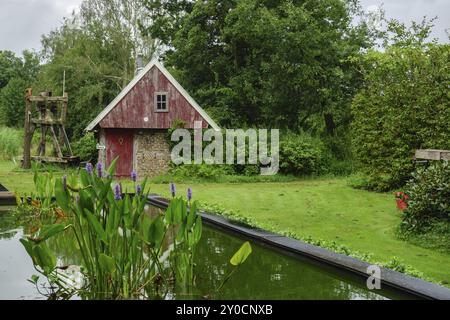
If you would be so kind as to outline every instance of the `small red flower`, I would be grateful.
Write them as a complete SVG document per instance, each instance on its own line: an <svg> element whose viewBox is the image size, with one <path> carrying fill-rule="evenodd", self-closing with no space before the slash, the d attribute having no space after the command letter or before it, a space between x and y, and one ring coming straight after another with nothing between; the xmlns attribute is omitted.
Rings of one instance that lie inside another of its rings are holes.
<svg viewBox="0 0 450 320"><path fill-rule="evenodd" d="M409 197L406 193L402 192L396 192L395 194L397 207L399 210L404 211L408 206L407 201L409 198Z"/></svg>
<svg viewBox="0 0 450 320"><path fill-rule="evenodd" d="M397 208L402 211L403 211L408 207L407 203L400 199L396 199Z"/></svg>

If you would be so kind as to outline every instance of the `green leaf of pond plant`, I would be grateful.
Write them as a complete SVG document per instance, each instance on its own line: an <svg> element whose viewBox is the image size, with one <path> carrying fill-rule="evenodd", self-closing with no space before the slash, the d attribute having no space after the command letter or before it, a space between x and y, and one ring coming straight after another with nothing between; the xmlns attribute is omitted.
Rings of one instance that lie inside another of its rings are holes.
<svg viewBox="0 0 450 320"><path fill-rule="evenodd" d="M52 237L65 230L65 226L62 224L53 224L51 225L46 225L42 226L39 232L39 237L41 241L44 241Z"/></svg>
<svg viewBox="0 0 450 320"><path fill-rule="evenodd" d="M197 216L195 224L193 231L194 243L198 243L200 241L202 233L202 220L200 216Z"/></svg>
<svg viewBox="0 0 450 320"><path fill-rule="evenodd" d="M64 188L64 186L62 180L58 179L57 179L55 183L55 192L56 202L60 208L64 209L62 210L68 211L69 207L69 196L67 192Z"/></svg>
<svg viewBox="0 0 450 320"><path fill-rule="evenodd" d="M116 165L119 157L116 157L111 163L107 170L105 171L107 172L109 176L114 176L116 169Z"/></svg>
<svg viewBox="0 0 450 320"><path fill-rule="evenodd" d="M194 202L189 209L189 211L187 214L187 223L186 227L188 230L191 229L195 221L195 219L197 215L196 210L197 212L197 204L198 203Z"/></svg>
<svg viewBox="0 0 450 320"><path fill-rule="evenodd" d="M162 220L161 216L158 216L152 223L148 231L148 237L147 241L154 247L159 247L159 246L162 241L164 236L165 226L163 221Z"/></svg>
<svg viewBox="0 0 450 320"><path fill-rule="evenodd" d="M87 217L90 224L93 228L101 240L105 243L107 242L106 232L105 231L102 226L98 220L90 211L85 209L84 211Z"/></svg>
<svg viewBox="0 0 450 320"><path fill-rule="evenodd" d="M116 267L115 262L113 258L103 253L100 253L99 258L99 262L101 267L109 273L113 273L115 271Z"/></svg>
<svg viewBox="0 0 450 320"><path fill-rule="evenodd" d="M251 254L252 250L250 243L247 240L241 247L233 256L230 260L230 263L235 266L238 266L244 263L250 254Z"/></svg>
<svg viewBox="0 0 450 320"><path fill-rule="evenodd" d="M35 245L33 248L34 255L36 258L36 264L41 267L44 271L44 275L49 275L53 270L56 266L56 258L52 251L51 251L45 243L40 243L39 245Z"/></svg>

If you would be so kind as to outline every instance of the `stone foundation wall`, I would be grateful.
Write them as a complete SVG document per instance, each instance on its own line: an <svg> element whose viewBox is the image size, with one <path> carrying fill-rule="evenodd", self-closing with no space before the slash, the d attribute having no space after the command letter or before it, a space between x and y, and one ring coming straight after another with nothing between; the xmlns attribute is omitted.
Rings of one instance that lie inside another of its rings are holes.
<svg viewBox="0 0 450 320"><path fill-rule="evenodd" d="M140 177L153 177L162 174L167 173L171 159L170 154L170 148L168 143L166 140L167 130L147 129L149 130L137 130L134 135L134 167Z"/></svg>

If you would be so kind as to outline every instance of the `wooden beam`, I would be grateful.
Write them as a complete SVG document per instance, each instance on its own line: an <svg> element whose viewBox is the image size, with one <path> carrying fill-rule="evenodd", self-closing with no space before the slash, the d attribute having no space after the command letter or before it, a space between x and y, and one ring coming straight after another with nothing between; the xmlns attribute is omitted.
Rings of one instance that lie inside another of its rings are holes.
<svg viewBox="0 0 450 320"><path fill-rule="evenodd" d="M427 149L426 149L417 149L415 152L415 159L434 160L450 160L450 150Z"/></svg>
<svg viewBox="0 0 450 320"><path fill-rule="evenodd" d="M31 122L35 124L48 125L62 125L62 124L61 120L52 120L38 119L35 118L31 119Z"/></svg>
<svg viewBox="0 0 450 320"><path fill-rule="evenodd" d="M64 92L63 94L64 98L67 98L67 101L63 101L62 104L61 113L60 118L61 126L59 134L59 137L61 145L64 145L65 140L67 143L67 145L70 151L70 155L72 155L72 151L70 149L70 145L68 141L66 133L64 129L64 125L66 121L67 116L68 102L68 93Z"/></svg>
<svg viewBox="0 0 450 320"><path fill-rule="evenodd" d="M54 145L56 153L59 158L62 158L63 156L60 144L59 145L59 141L53 126L49 126Z"/></svg>
<svg viewBox="0 0 450 320"><path fill-rule="evenodd" d="M68 97L64 96L65 97L53 97L35 96L31 96L27 97L27 100L31 102L68 102Z"/></svg>
<svg viewBox="0 0 450 320"><path fill-rule="evenodd" d="M24 135L24 144L23 157L22 168L26 169L30 169L31 167L31 142L32 138L31 131L31 124L30 120L31 116L31 103L29 99L28 100L29 96L26 96L25 103L26 104L25 109Z"/></svg>
<svg viewBox="0 0 450 320"><path fill-rule="evenodd" d="M48 129L48 127L46 126L41 126L41 138L40 143L38 149L38 156L45 156L46 150L46 137Z"/></svg>
<svg viewBox="0 0 450 320"><path fill-rule="evenodd" d="M73 156L73 152L71 148L70 142L69 140L66 132L64 126L61 126L60 130L61 130L62 135L64 143L67 147L69 154L70 158L71 157Z"/></svg>
<svg viewBox="0 0 450 320"><path fill-rule="evenodd" d="M68 160L63 158L56 157L42 156L34 156L32 157L33 161L47 162L50 163L64 163L62 164L68 163Z"/></svg>

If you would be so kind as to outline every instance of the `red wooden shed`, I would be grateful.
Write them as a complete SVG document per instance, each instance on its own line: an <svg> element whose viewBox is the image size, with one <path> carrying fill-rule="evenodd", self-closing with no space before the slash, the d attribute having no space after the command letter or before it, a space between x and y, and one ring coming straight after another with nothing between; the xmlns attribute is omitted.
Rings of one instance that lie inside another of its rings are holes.
<svg viewBox="0 0 450 320"><path fill-rule="evenodd" d="M218 126L173 77L157 59L153 59L91 123L86 127L87 131L98 131L99 143L99 161L108 164L115 158L119 157L116 173L119 176L128 176L134 168L140 176L154 176L167 171L170 160L170 152L167 140L167 130L181 121L185 124L185 128L190 129L194 128L194 122L201 121L203 128L211 127L217 130Z"/></svg>

